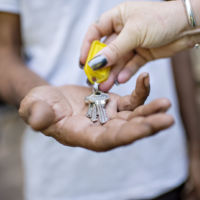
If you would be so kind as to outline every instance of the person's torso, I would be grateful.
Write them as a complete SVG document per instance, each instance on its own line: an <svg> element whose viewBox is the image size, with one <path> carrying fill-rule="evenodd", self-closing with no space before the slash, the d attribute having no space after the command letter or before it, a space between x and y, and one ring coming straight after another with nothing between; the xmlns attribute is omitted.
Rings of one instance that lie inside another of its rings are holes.
<svg viewBox="0 0 200 200"><path fill-rule="evenodd" d="M34 181L33 187L42 182L46 184L46 196L63 196L59 199L68 199L72 200L83 199L90 200L127 199L131 198L136 199L150 198L160 194L171 189L184 181L187 176L187 163L186 148L183 125L180 118L175 88L169 60L160 60L147 65L140 70L149 72L151 81L151 93L147 101L149 102L156 98L163 97L168 97L172 102L172 107L169 112L175 117L176 123L172 128L166 130L155 136L138 141L131 145L101 154L78 148L64 147L52 139L28 130L25 139L25 150L26 166L33 171L38 171L39 177L32 177ZM30 68L54 85L73 84L80 84L85 85L86 77L83 71L78 67L80 51L80 47L85 33L88 27L92 22L96 21L103 12L122 2L121 0L58 0L54 1L42 0L36 0L32 1L24 0L20 0L20 9L22 24L22 31L27 64ZM134 87L136 78L138 73L126 84L112 88L112 91L124 95L130 93ZM41 192L45 192L45 188L41 188ZM43 165L45 165L45 170L41 170Z"/></svg>

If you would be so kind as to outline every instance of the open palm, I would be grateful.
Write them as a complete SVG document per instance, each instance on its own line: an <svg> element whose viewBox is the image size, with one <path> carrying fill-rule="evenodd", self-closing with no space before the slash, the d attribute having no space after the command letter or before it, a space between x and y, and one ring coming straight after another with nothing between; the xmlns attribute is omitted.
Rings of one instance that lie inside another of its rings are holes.
<svg viewBox="0 0 200 200"><path fill-rule="evenodd" d="M149 78L147 73L143 73L138 78L135 91L131 95L123 97L115 94L110 94L110 99L106 107L106 110L109 120L106 124L102 125L98 122L94 123L85 115L89 106L85 104L84 100L87 95L91 94L91 88L76 86L60 86L62 87L43 86L32 89L27 96L22 100L19 111L20 116L34 129L43 132L45 135L53 137L62 144L70 146L78 146L97 151L105 151L120 146L130 144L136 140L150 135L168 127L174 123L172 117L164 113L170 106L170 102L165 99L160 99L150 103L150 104L141 106L146 99L149 93Z"/></svg>

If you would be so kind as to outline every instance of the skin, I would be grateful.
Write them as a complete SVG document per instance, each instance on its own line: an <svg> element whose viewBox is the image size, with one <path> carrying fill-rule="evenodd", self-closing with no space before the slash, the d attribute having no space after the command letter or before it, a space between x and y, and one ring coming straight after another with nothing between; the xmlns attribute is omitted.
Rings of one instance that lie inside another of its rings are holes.
<svg viewBox="0 0 200 200"><path fill-rule="evenodd" d="M107 107L107 111L110 121L103 126L97 123L93 124L85 115L87 110L87 106L84 101L84 98L91 93L91 88L72 85L66 85L59 87L50 86L47 82L27 68L20 53L21 47L20 19L18 15L9 14L1 12L0 17L0 82L0 94L1 100L19 107L19 114L24 120L24 121L34 129L40 131L44 134L52 137L62 144L75 147L77 146L96 151L106 151L121 146L129 144L144 137L150 136L172 125L174 119L169 115L165 113L170 106L170 102L166 99L159 99L154 101L147 105L142 105L148 96L150 88L149 81L149 75L145 72L138 77L136 88L132 95L121 97L115 94L110 94L110 99Z"/></svg>
<svg viewBox="0 0 200 200"><path fill-rule="evenodd" d="M107 91L110 89L116 80L120 83L124 83L130 79L137 71L142 66L148 62L157 59L172 56L178 52L193 47L195 44L200 42L200 27L199 29L200 21L200 5L199 0L192 0L192 5L198 27L194 30L190 30L191 28L188 23L188 20L182 0L175 0L177 1L161 2L146 2L142 1L132 2L125 2L104 13L100 18L98 22L90 26L85 36L81 49L80 62L84 65L92 41L97 40L105 36L115 38L99 53L106 57L108 62L106 66L112 66L112 70L109 79L100 86L102 90Z"/></svg>
<svg viewBox="0 0 200 200"><path fill-rule="evenodd" d="M21 101L30 89L42 85L47 85L48 83L33 72L27 68L21 56L21 49L22 45L21 42L20 23L20 19L18 15L3 13L0 12L0 58L0 99L5 102L14 105L18 107Z"/></svg>
<svg viewBox="0 0 200 200"><path fill-rule="evenodd" d="M96 151L106 151L119 146L130 144L136 140L153 134L165 127L170 126L173 122L171 117L163 113L170 107L170 102L166 99L155 100L150 105L140 106L143 104L149 93L149 78L148 74L144 73L138 77L136 88L132 94L124 97L114 94L110 94L110 99L106 108L108 116L110 120L105 124L93 123L90 119L85 116L88 108L84 101L85 97L91 94L91 89L86 87L76 86L63 86L61 87L45 86L35 88L28 93L21 103L19 113L30 126L36 130L42 131L45 135L53 137L62 144L70 146L77 146Z"/></svg>

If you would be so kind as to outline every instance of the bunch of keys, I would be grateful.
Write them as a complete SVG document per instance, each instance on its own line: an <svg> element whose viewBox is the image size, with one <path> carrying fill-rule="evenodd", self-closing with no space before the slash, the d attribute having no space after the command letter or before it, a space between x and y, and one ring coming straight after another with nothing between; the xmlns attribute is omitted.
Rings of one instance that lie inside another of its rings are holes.
<svg viewBox="0 0 200 200"><path fill-rule="evenodd" d="M97 70L94 71L88 64L89 61L101 50L106 46L105 44L100 42L96 40L92 43L84 69L85 72L89 81L93 86L93 90L92 94L86 97L84 102L88 104L88 111L86 115L87 117L91 119L92 123L98 121L102 124L106 123L108 120L105 107L109 99L109 95L99 90L99 83L101 83L105 81L109 76L110 71L110 67L105 68Z"/></svg>
<svg viewBox="0 0 200 200"><path fill-rule="evenodd" d="M106 112L105 106L107 102L109 99L109 95L98 90L98 85L96 82L93 87L93 93L85 98L85 102L88 104L89 104L88 112L87 112L86 116L91 119L92 122L97 122L99 117L99 122L102 124L106 123L108 120L108 118Z"/></svg>

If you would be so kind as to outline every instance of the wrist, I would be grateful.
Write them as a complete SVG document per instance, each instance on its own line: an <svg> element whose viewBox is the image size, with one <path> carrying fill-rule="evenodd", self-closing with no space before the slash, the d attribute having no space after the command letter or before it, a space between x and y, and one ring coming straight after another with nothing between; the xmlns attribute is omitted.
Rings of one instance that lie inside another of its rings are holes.
<svg viewBox="0 0 200 200"><path fill-rule="evenodd" d="M191 5L193 10L195 19L196 20L196 24L199 28L200 24L200 0L189 0L191 1Z"/></svg>
<svg viewBox="0 0 200 200"><path fill-rule="evenodd" d="M181 27L181 32L183 32L187 30L190 30L191 28L191 27L188 21L188 16L186 10L185 5L183 1L184 0L177 0L173 2L175 3L177 8L176 13L177 23L180 23Z"/></svg>
<svg viewBox="0 0 200 200"><path fill-rule="evenodd" d="M198 0L178 0L176 1L177 3L179 8L183 8L181 12L179 14L184 20L184 26L186 29L184 30L188 30L196 28L200 26L200 1ZM185 20L186 18L186 22ZM177 16L178 18L178 15Z"/></svg>
<svg viewBox="0 0 200 200"><path fill-rule="evenodd" d="M14 96L16 97L12 99L15 101L13 102L18 108L20 104L20 103L25 96L29 93L29 91L36 87L47 85L49 84L43 79L36 74L31 71L27 68L25 69L27 70L23 70L21 74L17 77L16 78L13 83L13 98ZM23 80L19 83L16 83L14 82L18 80ZM30 77L28 78L24 77L26 76Z"/></svg>
<svg viewBox="0 0 200 200"><path fill-rule="evenodd" d="M14 65L7 65L9 70L4 73L4 76L2 73L0 84L1 82L0 92L1 90L1 99L5 102L9 104L16 105L14 106L19 107L21 101L27 94L30 90L36 87L44 85L48 85L48 83L36 74L27 68L27 67L20 63L21 64L17 63Z"/></svg>

